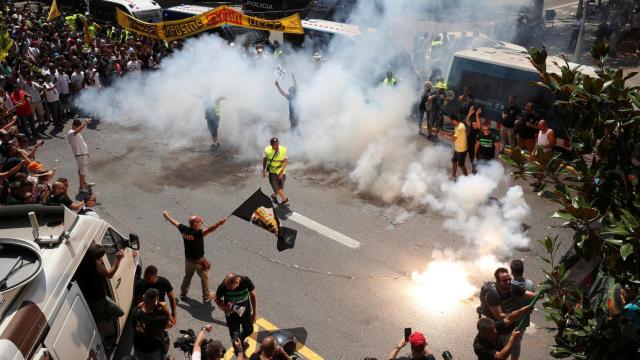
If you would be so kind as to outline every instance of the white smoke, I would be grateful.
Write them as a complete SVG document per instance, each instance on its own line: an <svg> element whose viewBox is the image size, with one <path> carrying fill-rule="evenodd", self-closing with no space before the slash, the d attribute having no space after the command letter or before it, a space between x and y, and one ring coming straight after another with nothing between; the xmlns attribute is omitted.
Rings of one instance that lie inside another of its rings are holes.
<svg viewBox="0 0 640 360"><path fill-rule="evenodd" d="M473 257L488 255L508 256L514 248L527 246L528 240L521 228L522 220L529 212L520 187L512 187L502 197L497 192L508 179L503 166L496 162L478 168L478 173L455 181L449 179L451 148L447 146L429 146L422 139L416 141L416 125L407 121L418 94L412 78L414 71L401 60L407 55L406 49L387 34L401 34L411 39L416 31L407 15L424 12L423 1L403 0L382 7L360 6L352 18L355 23L377 29L360 39L334 42L326 62L319 68L310 63L311 53L288 53L284 65L288 72L281 86L286 90L292 83L291 74L295 74L298 84L299 133L289 133L287 101L276 91L274 71L278 63L271 56L252 60L213 35L185 41L184 48L163 61L159 71L119 79L111 87L101 90L90 89L82 93L78 103L80 107L106 120L129 126L140 126L147 133L162 134L176 145L182 145L208 134L204 117L204 107L207 100L222 97L220 135L224 146L233 149L238 159L257 159L270 136L279 136L290 150L290 156L311 166L346 172L358 191L375 196L388 203L403 201L411 208L427 206L446 217L444 228L463 237L475 250L463 255ZM390 65L400 82L395 88L381 86L381 80ZM462 0L469 11L474 2Z"/></svg>

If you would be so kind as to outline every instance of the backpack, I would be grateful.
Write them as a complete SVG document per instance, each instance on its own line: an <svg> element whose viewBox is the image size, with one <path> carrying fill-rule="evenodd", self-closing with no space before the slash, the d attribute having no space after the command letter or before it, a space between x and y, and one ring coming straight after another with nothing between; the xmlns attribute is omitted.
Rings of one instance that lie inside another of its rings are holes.
<svg viewBox="0 0 640 360"><path fill-rule="evenodd" d="M494 281L487 281L481 286L479 295L480 301L480 306L478 306L476 310L480 319L483 316L494 319L494 317L488 305L486 300L488 295L490 291L496 291L496 285Z"/></svg>

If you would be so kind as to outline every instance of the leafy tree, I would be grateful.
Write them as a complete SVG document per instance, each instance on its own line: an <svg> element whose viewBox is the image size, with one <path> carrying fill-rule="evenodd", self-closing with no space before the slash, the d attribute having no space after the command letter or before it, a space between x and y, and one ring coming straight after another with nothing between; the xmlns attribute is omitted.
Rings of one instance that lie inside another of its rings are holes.
<svg viewBox="0 0 640 360"><path fill-rule="evenodd" d="M515 149L508 155L503 156L503 160L513 166L515 177L534 178L541 184L539 195L558 204L560 209L553 215L565 221L562 226L571 230L574 249L581 259L596 264L591 280L585 283L572 281L567 263L558 261L559 240L550 236L541 241L548 254L541 258L551 266L545 273L544 289L548 290L544 304L546 319L552 323L555 343L550 349L550 354L556 358L593 359L636 359L640 357L640 330L623 310L624 303L639 302L638 293L640 282L640 209L639 188L640 156L640 88L627 85L627 81L637 73L623 74L623 70L611 70L604 65L608 47L603 43L593 48L591 55L597 61L598 71L595 77L579 72L579 66L572 66L567 62L560 64L561 73L546 72L546 51L530 50L531 61L540 74L541 80L534 85L549 89L555 96L554 112L558 114L571 140L571 151L544 152L539 147L531 158Z"/></svg>

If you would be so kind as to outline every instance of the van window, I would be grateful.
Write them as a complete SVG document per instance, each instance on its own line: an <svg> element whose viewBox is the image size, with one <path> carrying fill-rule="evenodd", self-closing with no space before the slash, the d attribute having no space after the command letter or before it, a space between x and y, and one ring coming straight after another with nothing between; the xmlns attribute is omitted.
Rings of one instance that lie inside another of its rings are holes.
<svg viewBox="0 0 640 360"><path fill-rule="evenodd" d="M105 248L107 257L110 265L113 266L116 260L116 252L124 247L124 239L116 231L111 228L108 228L103 237L101 243Z"/></svg>

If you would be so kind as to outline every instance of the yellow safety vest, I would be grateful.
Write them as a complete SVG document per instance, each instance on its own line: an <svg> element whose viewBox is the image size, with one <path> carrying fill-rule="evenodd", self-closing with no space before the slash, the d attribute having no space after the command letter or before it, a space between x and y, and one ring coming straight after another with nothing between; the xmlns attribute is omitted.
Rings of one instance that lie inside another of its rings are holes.
<svg viewBox="0 0 640 360"><path fill-rule="evenodd" d="M264 148L264 154L267 160L267 169L269 173L278 174L282 171L283 163L286 158L287 151L286 147L280 145L277 154L271 145Z"/></svg>
<svg viewBox="0 0 640 360"><path fill-rule="evenodd" d="M394 78L390 78L392 79L385 78L383 82L385 86L396 86L397 84L397 80Z"/></svg>

